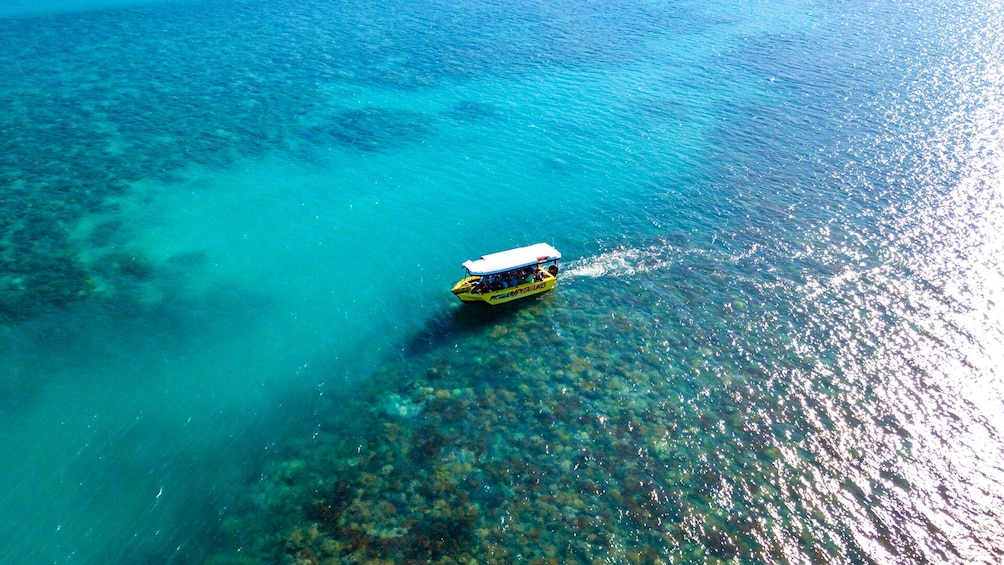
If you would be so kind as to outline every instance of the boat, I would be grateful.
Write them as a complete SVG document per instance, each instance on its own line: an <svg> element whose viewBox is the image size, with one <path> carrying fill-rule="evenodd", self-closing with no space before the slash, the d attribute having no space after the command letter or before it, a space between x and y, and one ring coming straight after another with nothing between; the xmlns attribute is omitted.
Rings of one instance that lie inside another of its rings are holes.
<svg viewBox="0 0 1004 565"><path fill-rule="evenodd" d="M542 293L552 289L556 283L559 270L558 263L562 255L553 246L543 243L536 244L485 255L476 260L468 260L462 264L468 275L456 283L452 288L452 292L464 303L485 303L493 305L509 302Z"/></svg>

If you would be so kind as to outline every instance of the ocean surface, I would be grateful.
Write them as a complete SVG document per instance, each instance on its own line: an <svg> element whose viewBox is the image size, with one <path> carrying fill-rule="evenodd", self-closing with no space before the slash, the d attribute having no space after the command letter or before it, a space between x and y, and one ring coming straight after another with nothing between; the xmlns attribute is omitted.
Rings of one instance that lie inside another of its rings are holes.
<svg viewBox="0 0 1004 565"><path fill-rule="evenodd" d="M443 563L1001 563L1004 556L1004 10L1001 0L751 1L390 0L6 1L0 10L0 563L361 563L380 560ZM495 309L462 306L449 291L466 259L540 241L563 252L563 271L555 291Z"/></svg>

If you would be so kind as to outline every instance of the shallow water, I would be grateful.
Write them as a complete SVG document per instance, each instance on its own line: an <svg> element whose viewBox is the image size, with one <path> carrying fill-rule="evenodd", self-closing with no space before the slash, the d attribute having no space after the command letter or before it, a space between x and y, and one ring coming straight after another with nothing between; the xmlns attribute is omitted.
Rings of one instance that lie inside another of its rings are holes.
<svg viewBox="0 0 1004 565"><path fill-rule="evenodd" d="M390 559L501 561L998 562L1004 545L1002 419L1004 164L1004 23L999 3L813 4L676 4L464 3L337 4L315 1L94 4L69 10L58 2L0 12L0 187L0 316L0 412L3 560L13 562L254 562ZM558 289L535 300L491 311L460 307L448 290L464 259L537 240L554 244L567 258Z"/></svg>

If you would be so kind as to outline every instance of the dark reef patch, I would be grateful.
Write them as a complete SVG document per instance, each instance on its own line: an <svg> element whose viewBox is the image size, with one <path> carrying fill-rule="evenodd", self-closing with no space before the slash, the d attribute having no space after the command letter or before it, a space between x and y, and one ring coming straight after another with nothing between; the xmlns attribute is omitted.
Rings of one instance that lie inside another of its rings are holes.
<svg viewBox="0 0 1004 565"><path fill-rule="evenodd" d="M405 145L422 141L432 133L433 129L428 123L428 118L418 113L409 111L369 107L367 108L345 110L334 115L328 124L309 128L304 135L316 143L325 143L329 140L343 146L366 152L377 152L400 148Z"/></svg>

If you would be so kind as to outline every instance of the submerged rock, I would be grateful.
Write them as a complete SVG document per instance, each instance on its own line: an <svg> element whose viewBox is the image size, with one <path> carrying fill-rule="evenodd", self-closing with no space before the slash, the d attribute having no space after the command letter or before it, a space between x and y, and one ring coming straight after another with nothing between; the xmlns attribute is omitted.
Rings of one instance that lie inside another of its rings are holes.
<svg viewBox="0 0 1004 565"><path fill-rule="evenodd" d="M425 408L426 402L424 401L416 402L394 393L385 395L382 399L381 404L385 413L392 416L398 416L404 418L411 418L416 416L422 412Z"/></svg>

